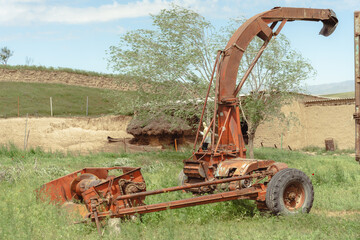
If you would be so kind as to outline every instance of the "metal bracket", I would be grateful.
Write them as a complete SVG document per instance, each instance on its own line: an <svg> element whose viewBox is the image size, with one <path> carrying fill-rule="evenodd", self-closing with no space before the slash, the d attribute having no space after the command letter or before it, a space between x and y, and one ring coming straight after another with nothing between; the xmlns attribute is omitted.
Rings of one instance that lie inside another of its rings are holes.
<svg viewBox="0 0 360 240"><path fill-rule="evenodd" d="M355 113L353 114L353 118L356 120L359 120L360 118L360 112Z"/></svg>

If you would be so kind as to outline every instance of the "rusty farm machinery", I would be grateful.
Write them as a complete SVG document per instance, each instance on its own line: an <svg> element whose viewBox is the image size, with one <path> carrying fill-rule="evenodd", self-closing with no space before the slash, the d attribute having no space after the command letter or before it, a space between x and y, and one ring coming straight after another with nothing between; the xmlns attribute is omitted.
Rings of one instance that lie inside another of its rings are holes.
<svg viewBox="0 0 360 240"><path fill-rule="evenodd" d="M76 203L74 208L85 218L95 222L100 233L100 221L106 217L118 218L165 210L240 199L248 199L255 200L259 210L267 210L275 214L285 214L308 213L312 207L314 196L313 186L309 178L300 170L288 168L286 164L268 160L247 159L245 145L241 131L238 94L253 68L272 38L277 36L286 23L297 20L314 21L320 21L324 24L319 34L326 36L330 36L337 26L338 21L334 11L327 9L287 8L279 7L259 14L249 19L234 33L224 50L218 52L195 140L193 155L188 159L184 160L184 167L180 176L182 185L157 190L147 191L145 181L139 168L127 167L97 168L85 168L44 184L38 192L61 204L72 202ZM215 93L214 116L205 134L210 134L212 139L210 146L205 150L196 148L203 116L214 76L215 76ZM241 59L251 41L257 36L264 41L261 48L238 84L236 80ZM165 193L173 191L187 191L195 193L195 197L161 203L145 205L145 196ZM109 173L113 170L121 171L120 176L114 176Z"/></svg>

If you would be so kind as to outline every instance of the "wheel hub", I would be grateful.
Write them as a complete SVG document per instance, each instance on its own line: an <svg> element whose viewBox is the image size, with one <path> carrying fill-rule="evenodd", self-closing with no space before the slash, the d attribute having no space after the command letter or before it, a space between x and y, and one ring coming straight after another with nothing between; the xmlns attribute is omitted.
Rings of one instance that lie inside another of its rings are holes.
<svg viewBox="0 0 360 240"><path fill-rule="evenodd" d="M305 199L305 193L304 188L301 183L299 183L295 182L297 183L292 183L287 186L284 190L283 200L286 208L293 211L302 207Z"/></svg>

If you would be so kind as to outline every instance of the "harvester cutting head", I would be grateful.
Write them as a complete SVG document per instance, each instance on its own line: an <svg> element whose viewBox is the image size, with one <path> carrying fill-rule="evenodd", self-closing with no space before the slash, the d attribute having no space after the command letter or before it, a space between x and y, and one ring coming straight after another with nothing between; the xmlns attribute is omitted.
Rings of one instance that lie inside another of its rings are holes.
<svg viewBox="0 0 360 240"><path fill-rule="evenodd" d="M134 198L130 200L122 201L118 201L117 198L121 195L131 194L146 191L146 185L139 168L127 167L113 167L109 168L85 168L49 182L43 185L38 191L39 195L43 199L49 198L53 202L66 205L66 208L70 208L72 210L76 210L84 217L89 217L93 219L101 217L109 216L111 217L117 210L125 207L129 207L143 205L144 197ZM109 172L114 170L122 173L118 176L109 175ZM79 203L80 201L87 209L79 208L79 204L68 204L71 203ZM97 213L97 209L101 209L101 213Z"/></svg>

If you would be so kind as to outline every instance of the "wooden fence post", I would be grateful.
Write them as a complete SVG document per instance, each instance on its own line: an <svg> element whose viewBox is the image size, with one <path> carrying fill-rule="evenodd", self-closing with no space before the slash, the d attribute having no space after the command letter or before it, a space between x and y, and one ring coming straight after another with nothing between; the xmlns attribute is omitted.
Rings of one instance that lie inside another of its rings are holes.
<svg viewBox="0 0 360 240"><path fill-rule="evenodd" d="M24 152L26 149L26 141L27 129L28 119L28 115L27 113L25 128L24 143Z"/></svg>
<svg viewBox="0 0 360 240"><path fill-rule="evenodd" d="M88 116L88 106L89 100L87 95L86 108L86 116Z"/></svg>
<svg viewBox="0 0 360 240"><path fill-rule="evenodd" d="M52 97L50 97L50 104L51 116L53 116L53 110L52 101Z"/></svg>
<svg viewBox="0 0 360 240"><path fill-rule="evenodd" d="M30 132L30 130L29 128L26 138L25 151L27 149L29 136Z"/></svg>

